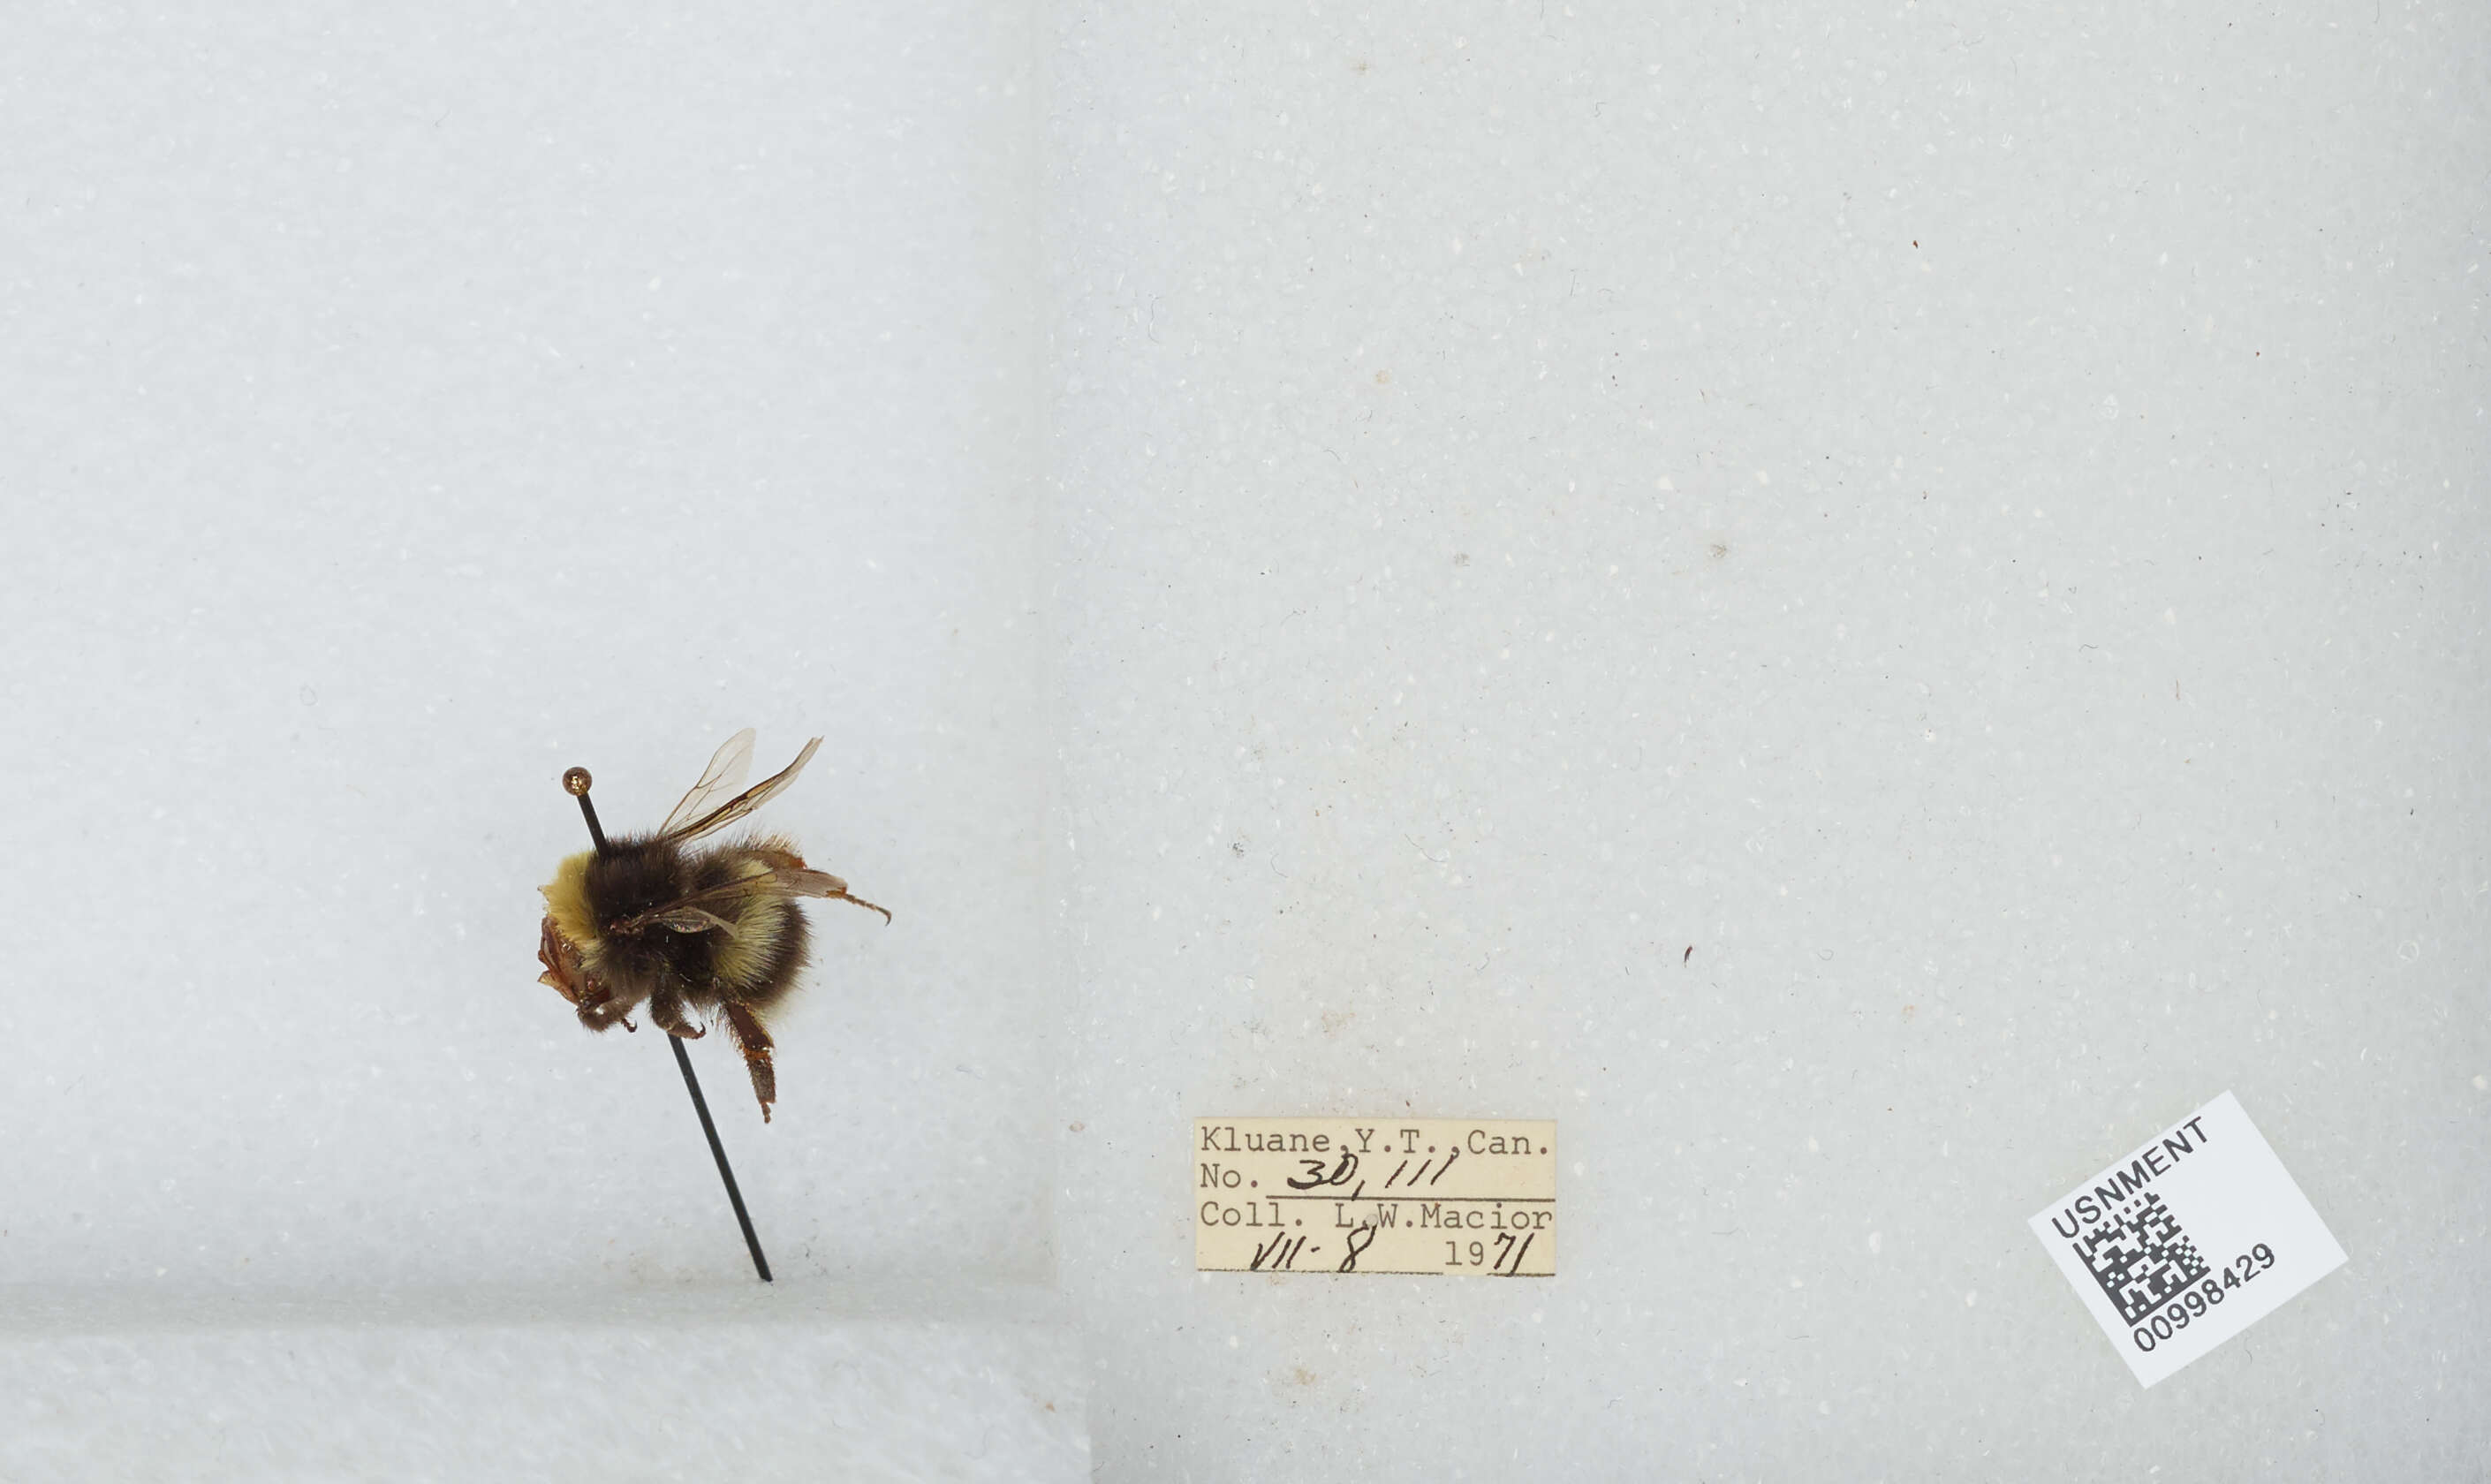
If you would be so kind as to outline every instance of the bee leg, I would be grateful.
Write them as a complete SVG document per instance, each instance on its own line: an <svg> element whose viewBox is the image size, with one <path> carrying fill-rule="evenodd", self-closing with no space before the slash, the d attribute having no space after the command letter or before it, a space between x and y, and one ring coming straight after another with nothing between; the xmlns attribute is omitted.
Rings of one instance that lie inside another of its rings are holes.
<svg viewBox="0 0 2491 1484"><path fill-rule="evenodd" d="M636 1032L636 1026L628 1018L628 1008L615 1004L611 995L583 1002L576 1010L577 1017L584 1026L593 1031L602 1032L619 1023L629 1032Z"/></svg>
<svg viewBox="0 0 2491 1484"><path fill-rule="evenodd" d="M775 869L806 869L806 863L801 856L777 843L769 841L755 842L749 853Z"/></svg>
<svg viewBox="0 0 2491 1484"><path fill-rule="evenodd" d="M749 853L778 870L809 870L800 856L776 844L764 842L753 847ZM831 899L842 900L881 915L888 925L894 918L887 909L849 893L844 880L819 872L832 889L821 893Z"/></svg>
<svg viewBox="0 0 2491 1484"><path fill-rule="evenodd" d="M648 1001L648 1013L653 1022L669 1034L682 1039L700 1039L707 1033L705 1029L695 1028L687 1019L685 1003L679 995L661 992Z"/></svg>
<svg viewBox="0 0 2491 1484"><path fill-rule="evenodd" d="M771 1121L771 1110L776 1097L775 1073L772 1062L774 1043L770 1035L750 1010L739 1004L729 1004L722 1007L722 1016L747 1062L749 1075L766 1122Z"/></svg>
<svg viewBox="0 0 2491 1484"><path fill-rule="evenodd" d="M843 890L835 893L835 899L846 901L865 909L880 914L885 919L887 926L893 920L891 913L883 907L851 894Z"/></svg>

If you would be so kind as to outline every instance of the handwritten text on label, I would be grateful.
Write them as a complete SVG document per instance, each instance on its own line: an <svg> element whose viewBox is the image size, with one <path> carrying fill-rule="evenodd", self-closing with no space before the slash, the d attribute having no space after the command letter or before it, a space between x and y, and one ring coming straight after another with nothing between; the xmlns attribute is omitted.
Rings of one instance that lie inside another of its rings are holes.
<svg viewBox="0 0 2491 1484"><path fill-rule="evenodd" d="M1556 1244L1555 1125L1552 1121L1402 1118L1206 1118L1194 1122L1190 1187L1199 1271L1230 1271L1552 1276Z"/></svg>

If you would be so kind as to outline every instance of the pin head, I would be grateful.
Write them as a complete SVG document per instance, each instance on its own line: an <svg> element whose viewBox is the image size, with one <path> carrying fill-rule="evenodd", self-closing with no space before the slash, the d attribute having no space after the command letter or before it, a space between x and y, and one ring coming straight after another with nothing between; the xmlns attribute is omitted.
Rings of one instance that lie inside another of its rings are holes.
<svg viewBox="0 0 2491 1484"><path fill-rule="evenodd" d="M567 770L562 776L562 784L567 792L575 797L583 797L588 794L592 785L592 776L586 769L574 766Z"/></svg>

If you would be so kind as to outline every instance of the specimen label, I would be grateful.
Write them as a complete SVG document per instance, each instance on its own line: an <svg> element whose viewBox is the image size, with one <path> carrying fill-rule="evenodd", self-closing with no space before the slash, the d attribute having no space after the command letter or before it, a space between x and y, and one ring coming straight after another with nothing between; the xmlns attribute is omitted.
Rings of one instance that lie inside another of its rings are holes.
<svg viewBox="0 0 2491 1484"><path fill-rule="evenodd" d="M2345 1262L2347 1257L2232 1094L2228 1091L2070 1191L2030 1220L2035 1232L2143 1385L2151 1386L2237 1334Z"/></svg>
<svg viewBox="0 0 2491 1484"><path fill-rule="evenodd" d="M1198 1270L1552 1277L1556 1243L1556 1125L1553 1120L1352 1118L1204 1118L1194 1122L1191 1169Z"/></svg>

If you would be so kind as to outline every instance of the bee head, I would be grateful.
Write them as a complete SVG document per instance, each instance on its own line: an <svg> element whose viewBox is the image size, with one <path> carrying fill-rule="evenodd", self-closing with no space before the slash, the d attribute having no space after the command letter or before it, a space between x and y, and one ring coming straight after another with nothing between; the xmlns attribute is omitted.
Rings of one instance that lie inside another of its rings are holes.
<svg viewBox="0 0 2491 1484"><path fill-rule="evenodd" d="M545 932L566 938L577 955L594 967L602 950L602 934L590 904L587 887L587 870L596 858L596 851L585 851L565 858L552 881L539 888L546 903Z"/></svg>
<svg viewBox="0 0 2491 1484"><path fill-rule="evenodd" d="M598 973L605 945L589 905L585 873L596 853L584 852L564 860L552 882L540 888L549 910L542 924L539 959L545 969L539 981L553 988L577 1008L582 1023L601 1032L620 1020L630 1030L631 1024L623 1017L629 1005L616 1006L610 991Z"/></svg>

